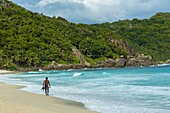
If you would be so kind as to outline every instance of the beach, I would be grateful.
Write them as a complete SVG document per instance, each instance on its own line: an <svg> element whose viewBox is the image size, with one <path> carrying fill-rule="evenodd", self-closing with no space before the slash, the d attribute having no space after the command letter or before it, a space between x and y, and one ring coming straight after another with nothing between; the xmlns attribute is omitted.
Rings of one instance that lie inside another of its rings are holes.
<svg viewBox="0 0 170 113"><path fill-rule="evenodd" d="M0 70L0 74L9 74L18 73L16 71L12 71L4 70Z"/></svg>
<svg viewBox="0 0 170 113"><path fill-rule="evenodd" d="M165 65L161 66L140 67L118 68L94 69L68 70L32 71L26 72L22 72L14 74L0 74L0 113L96 113L95 111L102 113L170 113L170 65ZM43 81L47 76L51 85L50 92L50 96L45 96L43 91L41 90Z"/></svg>
<svg viewBox="0 0 170 113"><path fill-rule="evenodd" d="M22 88L21 86L5 84L4 83L0 83L0 90L1 88L0 95L0 113L98 113L89 110L85 108L83 104L78 102L64 100L59 98L42 95L28 92L20 90L18 89ZM1 74L13 73L14 72L6 71L0 71Z"/></svg>

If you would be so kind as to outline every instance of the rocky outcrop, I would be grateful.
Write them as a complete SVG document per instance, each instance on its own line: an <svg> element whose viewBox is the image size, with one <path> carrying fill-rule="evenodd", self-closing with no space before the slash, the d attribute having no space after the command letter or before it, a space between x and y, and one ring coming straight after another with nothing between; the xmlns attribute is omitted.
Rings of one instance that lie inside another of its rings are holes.
<svg viewBox="0 0 170 113"><path fill-rule="evenodd" d="M119 67L132 66L145 66L152 65L156 64L153 60L151 56L147 55L147 56L143 54L139 55L136 55L136 54L132 49L127 42L121 39L113 39L112 37L108 37L109 40L117 47L122 49L126 52L127 52L129 57L127 58L122 58L124 57L116 59L115 60L115 67Z"/></svg>
<svg viewBox="0 0 170 113"><path fill-rule="evenodd" d="M121 40L111 40L117 47L121 48L127 52L129 56L126 58L122 55L121 54L120 58L110 59L108 59L104 61L97 62L96 64L92 65L86 61L81 52L76 49L77 48L72 48L73 55L80 60L80 63L78 64L58 64L54 61L49 65L48 66L41 68L44 70L60 70L73 69L90 68L96 68L113 67L126 67L143 66L156 65L156 64L152 58L151 56L142 54L140 55L135 55L135 54L127 43ZM31 69L25 69L28 70L38 70L38 68L35 68L35 67ZM167 63L170 63L170 60L168 60Z"/></svg>
<svg viewBox="0 0 170 113"><path fill-rule="evenodd" d="M80 64L89 66L91 64L87 62L79 50L75 48L73 48L72 51L75 57L79 59L80 60Z"/></svg>
<svg viewBox="0 0 170 113"><path fill-rule="evenodd" d="M86 67L90 68L90 66L88 66L81 64L53 64L53 61L51 64L46 67L42 68L44 70L64 70L71 69L75 69L88 68Z"/></svg>
<svg viewBox="0 0 170 113"><path fill-rule="evenodd" d="M156 65L156 62L154 62L151 56L142 54L140 55L133 56L126 58L122 57L120 58L105 60L107 61L102 61L98 63L97 64L92 66L93 67L130 67L139 66L143 66Z"/></svg>
<svg viewBox="0 0 170 113"><path fill-rule="evenodd" d="M136 58L132 58L128 59L128 60L126 64L126 66L140 66L140 64L138 62Z"/></svg>
<svg viewBox="0 0 170 113"><path fill-rule="evenodd" d="M81 64L58 64L54 61L51 62L51 64L45 67L37 67L22 69L17 69L20 71L38 71L39 69L46 70L61 70L74 69L91 68L102 68L117 67L115 68L120 67L118 68L123 67L128 67L143 66L156 65L156 64L153 60L151 56L142 54L140 55L133 56L126 58L121 57L123 58L109 59L108 59L104 61L101 61L94 65L84 65L83 63ZM167 63L170 63L170 60L168 60Z"/></svg>
<svg viewBox="0 0 170 113"><path fill-rule="evenodd" d="M50 70L58 68L58 64L54 61L53 60L51 64L47 66L47 69L51 69Z"/></svg>
<svg viewBox="0 0 170 113"><path fill-rule="evenodd" d="M93 67L115 67L115 61L113 59L109 59L107 60L98 62L97 64L92 66Z"/></svg>
<svg viewBox="0 0 170 113"><path fill-rule="evenodd" d="M165 61L166 64L170 64L170 59L166 60L168 61Z"/></svg>
<svg viewBox="0 0 170 113"><path fill-rule="evenodd" d="M133 57L129 58L126 64L126 66L144 66L155 65L156 64L153 60L151 56L142 54L141 55L137 55Z"/></svg>
<svg viewBox="0 0 170 113"><path fill-rule="evenodd" d="M151 56L142 54L140 55L132 56L127 58L121 57L122 58L110 59L103 61L101 61L94 65L85 65L85 61L86 60L82 59L82 63L80 64L58 64L54 61L52 61L52 63L43 69L48 70L52 70L59 69L63 70L68 69L72 69L89 68L94 68L111 67L124 67L145 66L153 65L157 64L153 61ZM77 55L81 58L83 57L79 56L80 54L76 49L75 52L76 50L76 55Z"/></svg>
<svg viewBox="0 0 170 113"><path fill-rule="evenodd" d="M127 60L128 59L122 58L117 58L119 59L115 59L115 66L118 67L125 67Z"/></svg>
<svg viewBox="0 0 170 113"><path fill-rule="evenodd" d="M128 43L121 39L114 39L111 37L109 38L108 38L115 46L122 49L126 52L129 54L127 55L134 56L135 54L135 53L131 48Z"/></svg>

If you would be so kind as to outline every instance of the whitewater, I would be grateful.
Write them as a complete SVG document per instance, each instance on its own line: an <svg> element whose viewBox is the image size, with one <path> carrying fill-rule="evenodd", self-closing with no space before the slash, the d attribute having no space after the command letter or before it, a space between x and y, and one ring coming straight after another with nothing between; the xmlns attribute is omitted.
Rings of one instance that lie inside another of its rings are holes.
<svg viewBox="0 0 170 113"><path fill-rule="evenodd" d="M86 108L97 111L103 113L170 113L170 65L159 65L161 66L140 67L118 68L85 69L73 70L59 70L43 71L43 70L31 72L27 72L16 74L11 74L1 75L0 82L4 82L10 84L14 84L19 85L27 87L20 89L26 91L40 94L44 94L41 89L43 81L44 81L45 77L49 78L51 85L50 92L50 96L52 96L74 101L81 102L85 105Z"/></svg>

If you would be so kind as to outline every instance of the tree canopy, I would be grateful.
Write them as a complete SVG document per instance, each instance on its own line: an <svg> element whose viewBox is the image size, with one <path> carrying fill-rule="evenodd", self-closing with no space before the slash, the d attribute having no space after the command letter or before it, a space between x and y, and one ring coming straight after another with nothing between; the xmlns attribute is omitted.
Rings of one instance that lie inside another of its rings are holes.
<svg viewBox="0 0 170 113"><path fill-rule="evenodd" d="M96 62L101 59L116 58L122 55L127 56L127 52L120 48L115 46L108 38L109 36L113 39L121 39L127 41L136 53L142 53L150 55L157 61L162 60L167 60L170 56L170 13L158 13L149 19L145 19L141 20L137 19L129 20L124 20L111 23L96 24L92 25L72 23L61 17L49 17L42 14L34 13L23 8L7 0L2 0L0 3L0 68L6 68L15 69L18 67L30 67L39 66L41 67L47 65L52 61L56 61L57 63L70 64L76 64L80 62L74 55L71 48L77 48L83 55L87 60L90 59L89 61Z"/></svg>
<svg viewBox="0 0 170 113"><path fill-rule="evenodd" d="M48 17L41 14L31 12L17 5L16 5L9 1L3 0L0 4L0 10L1 8L0 15L0 67L8 68L13 67L11 68L18 67L26 67L43 66L48 65L51 61L55 61L58 63L67 63L74 64L79 63L78 59L74 57L72 50L73 47L76 48L87 58L93 59L114 57L114 55L119 56L123 53L121 49L115 49L116 47L110 42L105 37L109 35L114 35L114 33L104 28L99 28L94 26L82 24L77 24L69 22L65 19L61 17L55 18L57 17Z"/></svg>
<svg viewBox="0 0 170 113"><path fill-rule="evenodd" d="M170 25L170 13L168 12L166 13L158 13L151 17L152 18L140 20L136 18L132 20L123 20L111 23L108 23L98 24L95 26L106 28L119 34L122 38L127 40L133 49L137 53L141 53L145 54L150 55L157 61L165 61L168 59L170 59Z"/></svg>

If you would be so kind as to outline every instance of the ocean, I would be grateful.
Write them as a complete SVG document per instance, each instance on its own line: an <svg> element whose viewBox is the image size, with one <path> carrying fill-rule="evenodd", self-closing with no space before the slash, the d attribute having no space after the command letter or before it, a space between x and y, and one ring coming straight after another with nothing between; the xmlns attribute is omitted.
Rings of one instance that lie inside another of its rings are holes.
<svg viewBox="0 0 170 113"><path fill-rule="evenodd" d="M170 65L159 65L161 66L139 67L117 68L86 69L72 70L59 70L43 71L43 70L31 72L26 72L18 74L11 74L1 75L0 82L4 82L9 84L13 84L27 86L21 89L26 91L41 94L45 94L41 89L43 81L44 81L45 77L49 78L51 85L50 92L50 96L52 96L74 101L81 102L85 105L86 108L97 111L103 113L170 113Z"/></svg>

